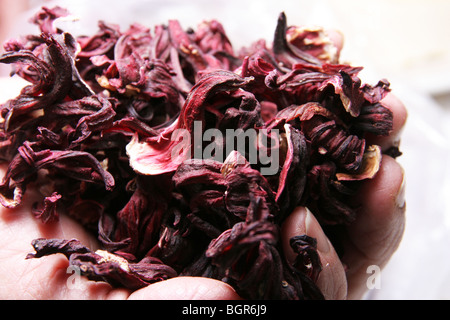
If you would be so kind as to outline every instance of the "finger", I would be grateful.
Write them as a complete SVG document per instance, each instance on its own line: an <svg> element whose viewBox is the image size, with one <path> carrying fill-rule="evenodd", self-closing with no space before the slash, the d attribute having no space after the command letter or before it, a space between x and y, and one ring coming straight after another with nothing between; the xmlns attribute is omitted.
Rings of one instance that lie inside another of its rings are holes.
<svg viewBox="0 0 450 320"><path fill-rule="evenodd" d="M323 268L316 283L326 299L345 299L347 294L346 275L342 264L338 256L331 243L326 236L313 214L306 208L298 206L290 216L288 216L282 227L282 244L287 260L292 262L295 258L295 254L289 244L289 239L297 235L301 235L305 234L317 240L317 248Z"/></svg>
<svg viewBox="0 0 450 320"><path fill-rule="evenodd" d="M404 104L392 93L388 93L381 101L381 104L387 108L390 109L393 114L393 127L391 133L387 136L369 136L367 139L369 144L375 144L380 146L383 152L385 152L393 147L399 147L402 133L407 120L407 110Z"/></svg>
<svg viewBox="0 0 450 320"><path fill-rule="evenodd" d="M388 156L384 156L379 171L375 177L364 184L359 195L362 204L355 221L348 227L348 241L344 245L344 255L341 260L348 266L347 274L350 298L360 298L367 288L366 284L367 278L367 268L372 265L383 268L397 248L401 240L405 225L405 200L404 193L405 187L404 172L402 168L395 160Z"/></svg>
<svg viewBox="0 0 450 320"><path fill-rule="evenodd" d="M150 285L131 294L129 299L133 300L137 299L138 300L236 300L241 299L231 286L221 281L209 278L199 277L177 277Z"/></svg>

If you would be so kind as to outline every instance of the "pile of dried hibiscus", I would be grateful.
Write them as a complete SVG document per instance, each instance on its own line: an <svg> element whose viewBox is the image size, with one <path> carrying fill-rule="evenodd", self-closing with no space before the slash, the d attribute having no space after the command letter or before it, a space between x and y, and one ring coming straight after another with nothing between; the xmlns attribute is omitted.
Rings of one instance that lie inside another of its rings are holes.
<svg viewBox="0 0 450 320"><path fill-rule="evenodd" d="M362 85L358 75L361 68L339 63L337 50L322 29L288 26L284 13L280 14L271 47L261 40L235 54L220 22L204 22L196 29L183 30L177 20L150 29L136 23L123 33L118 26L100 21L97 34L76 38L54 26L54 20L69 14L64 8L43 8L32 19L42 33L6 42L0 62L12 65L12 72L30 82L17 97L1 105L0 158L9 165L0 187L0 201L7 209L19 206L28 185L38 182L43 200L33 206L33 214L45 223L57 219L59 213L68 214L97 236L104 250L93 251L75 239L35 239L32 244L35 250L27 258L36 258L61 252L90 279L134 290L165 279L184 275L210 277L227 282L245 299L315 299L324 297L314 283L321 270L315 239L302 235L292 238L290 243L297 257L294 263L287 263L280 244L280 225L296 206L308 206L324 228L348 224L354 219L358 204L354 196L361 182L374 176L381 160L380 147L366 144L366 135L388 135L392 127L392 113L379 102L389 90L389 83L381 80L376 86ZM213 138L197 140L207 132L217 133ZM234 148L236 140L245 141L244 148ZM401 154L398 150L391 150L393 156ZM235 135L227 139L231 128Z"/></svg>

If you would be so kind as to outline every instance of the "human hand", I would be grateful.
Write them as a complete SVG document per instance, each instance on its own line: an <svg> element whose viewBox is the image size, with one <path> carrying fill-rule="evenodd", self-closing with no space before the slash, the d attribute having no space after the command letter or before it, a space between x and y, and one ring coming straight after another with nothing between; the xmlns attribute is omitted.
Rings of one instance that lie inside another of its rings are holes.
<svg viewBox="0 0 450 320"><path fill-rule="evenodd" d="M39 196L36 190L28 189L20 207L13 209L6 209L0 206L0 275L0 299L26 299L49 300L82 299L158 299L162 300L175 299L239 299L233 288L223 282L207 278L179 277L164 281L133 292L129 290L113 288L108 283L90 281L82 277L78 277L74 286L73 270L69 268L68 260L62 255L53 255L36 259L25 260L26 255L32 250L30 244L33 239L41 237L45 238L78 239L87 246L93 249L98 249L98 241L76 222L62 213L58 221L44 224L33 216L31 212L32 205ZM2 168L0 175L4 174L5 168Z"/></svg>
<svg viewBox="0 0 450 320"><path fill-rule="evenodd" d="M401 166L391 156L383 155L381 166L376 176L371 180L367 180L357 196L363 205L357 215L356 220L347 227L343 235L343 256L340 260L338 255L316 219L308 209L299 207L288 217L283 226L283 246L289 259L289 252L293 254L289 246L289 239L296 235L306 234L317 239L319 254L323 267L317 283L326 299L360 299L368 288L367 283L368 277L367 268L373 265L381 269L384 267L397 248L401 240L405 225L404 172ZM407 115L404 105L393 94L388 94L381 102L394 113L394 124L391 136L378 138L372 142L379 145L385 150L398 145L400 137Z"/></svg>
<svg viewBox="0 0 450 320"><path fill-rule="evenodd" d="M95 251L99 244L80 225L62 214L59 221L43 225L31 215L31 207L37 195L29 188L21 206L13 210L0 209L0 254L2 273L0 280L3 285L0 298L67 299L103 299L107 298L120 299L130 298L147 299L235 299L239 298L233 289L225 283L213 279L189 277L179 277L157 283L134 292L124 289L115 289L105 283L88 281L81 277L76 287L68 285L71 277L66 258L60 255L53 255L39 259L25 260L26 254L30 252L30 243L35 238L57 238L66 239L75 238ZM315 218L304 208L299 208L287 219L283 232L285 242L294 235L306 233L310 236L318 239L318 248L324 268L318 280L318 285L327 299L360 298L366 289L367 266L374 265L381 267L387 262L400 241L404 225L404 202L402 198L403 172L400 166L390 157L384 156L380 171L374 179L367 182L359 195L365 204L357 219L347 230L344 256L341 262ZM402 104L391 95L385 98L384 102L394 113L394 129L391 136L373 142L387 149L398 141L406 116L406 112ZM344 269L343 262L348 268L347 273Z"/></svg>
<svg viewBox="0 0 450 320"><path fill-rule="evenodd" d="M342 247L344 254L339 260L338 255L316 219L308 209L299 207L288 217L283 226L283 247L288 258L292 252L289 245L289 239L295 235L306 234L317 239L319 253L323 267L317 283L326 299L360 299L368 289L367 282L370 275L367 271L369 266L377 266L381 271L396 250L401 240L405 225L405 202L404 193L405 183L404 172L400 164L388 155L383 155L381 166L376 176L371 180L367 180L357 196L363 205L359 211L355 221L345 229ZM379 145L384 152L393 147L398 147L403 129L407 118L407 109L394 94L390 93L381 101L383 105L391 110L393 114L393 130L389 136L376 137L368 143ZM331 30L328 35L338 50L338 55L343 47L343 37L341 33Z"/></svg>
<svg viewBox="0 0 450 320"><path fill-rule="evenodd" d="M235 299L240 298L229 285L213 279L189 277L180 277L164 281L133 292L123 289L115 289L105 283L89 281L81 278L76 288L69 291L68 282L70 278L67 259L61 255L53 255L39 259L25 260L24 258L29 251L31 241L36 238L76 238L94 250L98 245L97 241L77 223L62 214L59 221L43 224L31 215L31 207L37 197L37 191L29 188L21 206L12 210L0 208L0 252L1 270L0 281L3 285L0 298L37 299L101 299L108 298L123 299L127 298L150 299ZM367 266L374 265L382 268L393 254L401 240L405 223L404 182L404 171L394 159L385 155L378 173L375 178L366 182L359 194L360 199L365 205L360 211L356 219L346 230L342 262L314 216L305 208L297 208L287 219L282 230L284 246L289 259L289 239L294 236L305 233L318 240L318 249L323 268L318 280L318 285L327 299L360 298L367 289ZM406 110L402 103L390 93L382 102L394 113L394 127L391 135L372 142L381 145L384 150L398 143L402 129L406 119Z"/></svg>
<svg viewBox="0 0 450 320"><path fill-rule="evenodd" d="M289 244L290 237L305 234L317 239L319 254L323 268L319 276L317 284L326 299L360 299L367 290L367 280L370 275L367 271L369 266L375 266L382 269L396 250L401 240L405 225L405 204L404 191L405 183L404 172L400 164L388 155L384 155L379 171L373 179L366 181L362 188L357 196L363 205L359 211L355 221L347 227L343 236L344 256L340 259L330 241L313 215L307 208L299 207L287 218L282 227L282 240L283 248L287 258L293 260L295 256ZM407 116L406 108L401 101L390 93L380 102L393 112L393 130L389 136L368 138L370 144L380 145L382 151L387 151L393 147L398 147ZM343 45L343 35L339 32L328 30L328 36L337 49L338 58ZM238 297L231 287L221 284L217 284L223 291L217 297L221 299L228 298L234 299ZM157 291L165 288L166 283L162 282L148 288L148 291L142 290L138 296L145 297L147 293L153 290ZM207 284L215 286L214 281ZM181 284L186 280L180 278ZM171 291L167 291L169 298Z"/></svg>
<svg viewBox="0 0 450 320"><path fill-rule="evenodd" d="M238 299L239 297L231 287L223 282L207 278L179 277L157 283L134 292L124 289L115 289L106 283L89 281L80 277L75 288L68 285L71 277L68 261L63 255L53 255L37 259L25 260L25 255L31 251L30 242L36 238L59 238L68 239L75 238L95 250L98 246L97 241L77 223L65 215L61 215L59 221L43 224L31 214L31 207L38 195L36 190L29 189L24 197L22 205L15 209L6 209L0 206L0 267L1 299L173 299ZM404 174L400 165L389 156L383 156L381 167L375 178L366 182L359 195L365 205L360 211L356 219L346 230L342 262L314 216L305 208L297 208L287 219L282 230L284 246L289 259L289 239L294 236L305 233L318 240L318 249L323 267L317 283L327 299L361 298L367 288L367 266L375 265L381 268L385 265L400 243L405 223L404 182ZM390 136L374 143L379 143L385 149L397 143L406 117L406 111L402 103L392 95L388 95L382 102L394 112L394 129ZM346 272L344 265L348 268Z"/></svg>

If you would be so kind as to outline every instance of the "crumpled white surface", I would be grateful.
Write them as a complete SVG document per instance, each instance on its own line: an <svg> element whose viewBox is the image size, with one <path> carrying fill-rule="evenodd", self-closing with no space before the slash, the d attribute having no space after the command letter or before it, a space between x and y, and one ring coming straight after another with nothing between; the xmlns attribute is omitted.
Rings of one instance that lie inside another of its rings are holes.
<svg viewBox="0 0 450 320"><path fill-rule="evenodd" d="M446 29L438 25L444 23L435 16L429 18L439 27L428 30L416 29L415 15L425 19L421 11L432 10L425 5L448 7L444 2L412 0L408 3L408 17L394 18L407 20L392 21L394 15L407 4L403 1L380 1L369 3L351 0L335 1L289 1L285 0L269 1L239 1L235 0L219 1L202 0L192 1L159 0L97 1L75 0L45 1L46 6L57 4L67 8L81 20L77 22L58 21L60 27L75 34L93 34L97 29L97 21L102 20L119 24L125 30L131 23L138 22L149 27L166 22L170 19L178 19L185 28L194 27L203 20L216 19L222 23L235 48L239 48L261 38L271 42L278 14L284 10L291 25L317 25L342 31L346 39L342 56L345 60L366 67L361 76L362 80L372 84L385 77L390 81L393 91L407 106L409 114L401 145L404 154L398 160L405 169L406 179L407 224L402 242L398 250L381 274L379 289L373 289L368 292L366 299L450 299L450 196L450 128L450 114L429 96L433 91L450 92L449 76L444 77L444 69L449 67L450 56L449 41L441 44L435 41ZM0 101L16 95L23 84L17 79L0 78ZM14 30L18 35L37 31L33 27L20 22ZM416 37L412 32L421 33L417 44L411 43ZM429 34L428 39L423 39L424 34ZM423 29L429 24L422 22ZM434 11L439 16L439 8Z"/></svg>

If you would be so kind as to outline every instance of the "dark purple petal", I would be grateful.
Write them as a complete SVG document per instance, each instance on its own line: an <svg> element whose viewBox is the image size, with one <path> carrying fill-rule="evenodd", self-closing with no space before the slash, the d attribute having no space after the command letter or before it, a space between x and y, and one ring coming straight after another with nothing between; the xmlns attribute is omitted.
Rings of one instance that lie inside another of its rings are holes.
<svg viewBox="0 0 450 320"><path fill-rule="evenodd" d="M26 143L18 149L19 152L10 163L2 182L0 185L2 205L3 204L9 207L14 207L20 204L21 196L26 187L29 182L33 181L37 171L41 169L56 170L73 179L77 180L104 184L107 190L111 190L114 186L114 177L102 167L100 163L94 156L89 153L80 151L54 151L50 150L34 151L30 143Z"/></svg>
<svg viewBox="0 0 450 320"><path fill-rule="evenodd" d="M6 107L1 111L5 119L4 127L6 131L16 129L15 127L19 122L20 116L32 116L33 111L40 109L61 101L66 97L72 87L73 60L69 52L52 35L44 34L40 35L46 44L45 60L39 58L29 51L10 52L3 54L0 58L0 62L5 63L16 63L21 62L29 65L37 71L36 79L31 79L34 85L25 87L17 98L10 100Z"/></svg>
<svg viewBox="0 0 450 320"><path fill-rule="evenodd" d="M131 262L120 256L102 250L92 251L88 248L84 246L77 240L73 240L45 239L42 238L33 240L32 244L36 252L28 254L27 259L36 258L59 253L64 254L69 260L71 266L77 267L81 274L94 281L105 281L115 286L122 286L134 290L144 287L152 283L168 279L177 275L175 271L170 267L161 263L160 259L149 257L143 259L136 263Z"/></svg>
<svg viewBox="0 0 450 320"><path fill-rule="evenodd" d="M191 145L178 146L183 152L174 157L173 150L181 142L187 143L183 140L172 136L175 130L179 129L186 130L192 135L194 128L194 121L203 121L208 99L214 98L214 96L226 91L227 92L237 90L251 80L242 78L237 74L227 71L214 71L204 76L191 90L184 104L179 117L175 123L161 132L158 136L148 138L143 141L139 141L138 137L134 135L133 139L127 147L127 152L130 158L130 164L136 171L142 174L152 175L165 173L175 171L180 164L191 156Z"/></svg>
<svg viewBox="0 0 450 320"><path fill-rule="evenodd" d="M295 46L291 45L286 39L287 25L287 21L286 16L283 11L279 16L277 26L275 32L273 43L273 51L275 56L277 60L283 63L288 67L292 67L292 65L301 61L307 63L314 65L318 65L322 62L311 54L301 50Z"/></svg>
<svg viewBox="0 0 450 320"><path fill-rule="evenodd" d="M350 202L348 198L354 196L355 191L351 186L337 180L336 175L336 165L330 161L321 165L314 165L308 173L308 181L307 190L309 197L306 203L307 207L311 210L321 223L328 224L344 224L353 221L356 215L356 208Z"/></svg>
<svg viewBox="0 0 450 320"><path fill-rule="evenodd" d="M27 259L38 258L49 255L59 253L66 255L66 257L70 257L71 254L78 253L89 253L90 249L83 245L76 239L67 240L57 239L51 239L39 238L32 241L31 245L32 245L36 253L31 253L27 255Z"/></svg>
<svg viewBox="0 0 450 320"><path fill-rule="evenodd" d="M41 32L48 33L59 33L57 28L52 24L57 18L68 16L69 12L65 9L58 6L54 6L56 7L50 8L44 7L32 17L30 21L39 26Z"/></svg>
<svg viewBox="0 0 450 320"><path fill-rule="evenodd" d="M338 251L342 241L335 229L353 222L358 209L355 197L362 181L376 177L382 157L381 147L365 143L375 135L388 135L392 129L394 115L381 102L390 90L388 81L382 80L374 86L363 84L358 75L362 68L339 63L338 51L322 28L288 26L285 14L280 13L272 44L260 39L235 53L222 25L214 20L201 23L195 28L183 29L178 20L151 28L135 23L123 32L117 25L100 21L94 34L76 38L55 26L54 20L69 14L64 8L43 8L31 19L41 30L42 35L29 35L5 43L1 63L12 64L12 73L30 82L17 97L0 105L0 158L9 164L0 186L0 203L7 208L19 207L28 187L36 187L41 197L32 207L32 213L43 222L55 221L59 214L67 214L99 239L101 249L94 252L76 240L36 239L32 244L36 251L27 258L35 258L58 253L64 254L72 266L89 279L133 290L180 275L209 277L229 283L241 297L253 299L324 299L316 283L322 268L316 240L305 235L295 236L289 241L296 258L288 262L280 244L282 222L298 206L306 206L313 212ZM210 128L226 137L200 137ZM393 156L401 155L397 147L385 152ZM227 130L234 130L234 139L226 139ZM266 171L268 163L275 166L271 172Z"/></svg>
<svg viewBox="0 0 450 320"><path fill-rule="evenodd" d="M36 218L40 218L43 223L46 223L50 221L54 221L58 220L59 216L58 212L57 211L57 204L60 199L61 199L61 195L60 195L55 192L50 196L49 197L45 197L44 202L44 207L41 209L38 208L36 203L33 207L32 211Z"/></svg>
<svg viewBox="0 0 450 320"><path fill-rule="evenodd" d="M110 53L114 47L116 42L119 38L121 34L119 29L117 25L108 24L103 21L99 21L98 25L99 29L98 33L93 36L89 37L79 37L77 40L81 47L81 50L76 57L81 58L87 58L95 56L104 55Z"/></svg>

